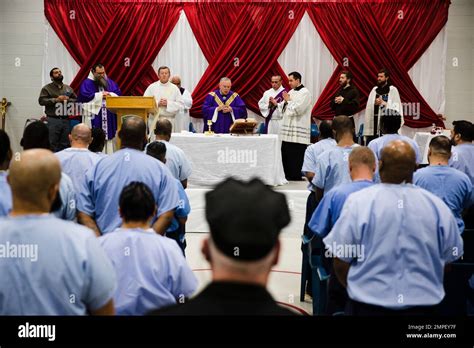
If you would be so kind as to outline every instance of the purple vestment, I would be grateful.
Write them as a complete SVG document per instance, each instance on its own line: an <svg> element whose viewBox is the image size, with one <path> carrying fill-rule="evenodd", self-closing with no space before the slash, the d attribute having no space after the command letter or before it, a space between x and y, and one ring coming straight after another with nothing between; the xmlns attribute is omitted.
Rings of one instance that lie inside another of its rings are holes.
<svg viewBox="0 0 474 348"><path fill-rule="evenodd" d="M98 114L93 116L91 120L92 127L98 128L102 128L106 133L107 140L114 138L117 130L117 118L116 114L109 111L105 109L105 100L104 98L103 107ZM89 102L94 99L95 93L99 92L99 88L96 83L92 80L88 78L82 82L79 93L78 98L78 102L85 103ZM114 93L120 96L121 94L120 88L118 86L114 81L107 77L107 87L103 90Z"/></svg>
<svg viewBox="0 0 474 348"><path fill-rule="evenodd" d="M216 122L212 126L212 130L216 133L229 133L230 128L233 123L231 113L225 113L220 111L217 118ZM208 94L203 104L202 112L203 116L204 124L204 131L208 130L207 120L212 120L214 113L215 109L220 105L215 101L215 97L210 94ZM236 119L247 118L247 112L245 104L238 94L230 104L233 110L234 118ZM219 99L225 104L232 95L235 92L231 91L226 95L222 95L219 90L213 91Z"/></svg>

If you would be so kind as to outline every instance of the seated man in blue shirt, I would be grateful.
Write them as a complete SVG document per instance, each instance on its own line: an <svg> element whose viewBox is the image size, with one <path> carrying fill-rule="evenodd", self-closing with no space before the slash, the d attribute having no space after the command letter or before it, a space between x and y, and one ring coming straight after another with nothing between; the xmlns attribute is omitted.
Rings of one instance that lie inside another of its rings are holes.
<svg viewBox="0 0 474 348"><path fill-rule="evenodd" d="M376 163L374 154L368 147L357 147L349 154L349 169L352 182L336 186L327 193L320 202L309 223L309 229L316 235L315 238L324 238L329 233L339 217L345 202L351 193L358 191L373 185L373 178L376 168ZM347 301L347 293L344 287L340 283L332 270L332 262L328 262L328 267L331 274L328 286L328 302L326 312L329 315L339 312L343 312Z"/></svg>
<svg viewBox="0 0 474 348"><path fill-rule="evenodd" d="M411 184L416 164L416 154L409 144L400 140L395 140L383 148L379 165L381 183L351 194L345 202L341 215L323 242L334 258L334 270L339 280L347 288L349 299L348 314L357 315L424 315L437 312L438 306L445 296L443 281L445 266L463 256L463 244L456 221L451 211L441 199L427 191Z"/></svg>
<svg viewBox="0 0 474 348"><path fill-rule="evenodd" d="M10 140L6 132L0 129L0 217L8 215L12 207L12 201L11 190L7 180L8 169L13 155L10 144Z"/></svg>
<svg viewBox="0 0 474 348"><path fill-rule="evenodd" d="M185 254L186 243L185 236L185 224L189 215L191 210L189 200L182 184L178 179L176 179L178 194L179 192L179 206L176 208L173 219L170 226L166 232L166 236L176 241L184 254ZM162 142L156 141L149 144L147 147L146 153L166 164L167 160L167 146Z"/></svg>
<svg viewBox="0 0 474 348"><path fill-rule="evenodd" d="M113 315L115 311L112 299L116 284L113 268L92 230L68 221L60 220L49 213L59 188L61 177L60 163L50 150L36 149L21 153L21 160L12 161L8 178L13 196L13 207L9 217L0 218L0 244L4 251L15 252L11 256L7 254L0 258L0 273L2 277L0 284L0 315L84 315L88 313L95 315Z"/></svg>
<svg viewBox="0 0 474 348"><path fill-rule="evenodd" d="M99 238L100 243L114 266L118 281L118 285L114 298L117 314L122 315L142 315L151 310L178 303L182 303L193 294L197 287L197 280L188 265L180 249L173 240L157 234L150 227L150 223L156 212L156 206L152 191L142 182L132 182L122 189L119 200L120 215L123 222L120 228Z"/></svg>
<svg viewBox="0 0 474 348"><path fill-rule="evenodd" d="M133 181L139 181L145 183L152 191L158 206L156 221L152 221L154 230L162 236L166 232L173 218L175 208L179 205L179 199L174 178L164 164L142 152L146 143L146 125L142 118L135 116L128 116L123 119L122 127L118 134L121 141L121 149L113 154L103 158L95 164L95 166L88 170L82 183L82 188L78 195L78 218L79 222L91 228L99 235L113 231L121 225L121 220L117 209L120 193L127 184Z"/></svg>
<svg viewBox="0 0 474 348"><path fill-rule="evenodd" d="M91 129L85 124L81 123L74 126L69 137L71 147L65 149L55 153L61 163L62 171L70 177L73 183L75 191L79 192L85 173L102 157L97 154L89 150L88 147L92 141Z"/></svg>
<svg viewBox="0 0 474 348"><path fill-rule="evenodd" d="M468 176L462 172L454 168L448 166L448 162L451 155L451 144L450 139L445 136L436 136L430 142L429 147L428 158L430 166L417 170L414 175L414 184L427 190L441 198L452 211L457 221L460 232L464 232L464 223L462 217L463 210L469 206L472 192L472 185Z"/></svg>

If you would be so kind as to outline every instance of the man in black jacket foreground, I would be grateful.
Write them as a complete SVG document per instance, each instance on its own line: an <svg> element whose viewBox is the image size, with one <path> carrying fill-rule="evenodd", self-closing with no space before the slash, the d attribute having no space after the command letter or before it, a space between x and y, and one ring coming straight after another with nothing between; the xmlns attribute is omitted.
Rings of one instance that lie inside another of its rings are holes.
<svg viewBox="0 0 474 348"><path fill-rule="evenodd" d="M233 179L227 179L206 195L206 218L210 227L210 237L203 242L202 251L212 268L212 282L200 294L185 303L152 312L151 315L291 315L295 313L278 305L266 289L271 268L278 263L280 247L278 235L282 229L290 223L290 216L285 196L267 187L258 179L254 179L249 182L244 182Z"/></svg>

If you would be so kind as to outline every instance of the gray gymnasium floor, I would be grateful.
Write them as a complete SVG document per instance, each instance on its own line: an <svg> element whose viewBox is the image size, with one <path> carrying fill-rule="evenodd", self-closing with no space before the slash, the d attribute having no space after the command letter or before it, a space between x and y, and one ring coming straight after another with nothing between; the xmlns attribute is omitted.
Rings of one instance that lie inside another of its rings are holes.
<svg viewBox="0 0 474 348"><path fill-rule="evenodd" d="M280 236L281 244L281 250L279 263L274 268L270 276L269 285L269 290L276 301L284 303L291 307L296 307L310 314L312 313L312 304L310 298L306 297L306 302L300 302L300 298L299 294L300 290L301 256L300 245L301 241L300 236L303 231L295 231L295 233L285 233ZM199 292L211 279L210 264L205 260L200 251L202 240L207 237L208 233L199 233L187 232L186 237L187 241L186 256L189 264L199 281L200 285ZM278 190L302 190L306 191L306 182L290 182L289 184L274 189Z"/></svg>

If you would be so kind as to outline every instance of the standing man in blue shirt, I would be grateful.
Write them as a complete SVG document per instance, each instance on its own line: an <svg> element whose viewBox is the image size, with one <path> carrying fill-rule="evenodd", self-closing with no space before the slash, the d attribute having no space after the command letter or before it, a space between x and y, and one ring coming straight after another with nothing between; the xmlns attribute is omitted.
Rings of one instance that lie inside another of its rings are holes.
<svg viewBox="0 0 474 348"><path fill-rule="evenodd" d="M462 217L463 210L469 206L472 192L472 185L468 176L455 168L449 167L448 162L451 156L451 144L450 139L445 136L436 136L430 141L428 154L429 166L418 170L414 173L414 184L423 188L440 197L452 211L457 221L458 226L461 233L464 231L464 223Z"/></svg>
<svg viewBox="0 0 474 348"><path fill-rule="evenodd" d="M72 130L70 135L68 136L70 141L70 147L55 153L60 161L63 172L67 174L71 178L76 192L80 191L81 186L86 171L95 165L95 164L101 157L96 153L89 151L88 147L92 141L91 129L86 124L82 123L76 125Z"/></svg>
<svg viewBox="0 0 474 348"><path fill-rule="evenodd" d="M186 242L185 237L185 224L190 213L191 209L188 197L181 182L177 178L176 180L178 193L179 195L179 204L174 213L174 217L169 227L166 232L166 236L175 240L185 255ZM146 153L151 156L166 164L167 160L167 146L162 142L158 141L154 141L147 146Z"/></svg>
<svg viewBox="0 0 474 348"><path fill-rule="evenodd" d="M474 228L474 146L473 142L474 138L474 126L471 122L462 120L464 121L454 121L453 123L454 127L451 132L451 138L453 146L452 151L452 155L450 159L449 165L465 173L470 179L473 186L473 192L471 196L471 207L464 216L464 219L466 223L466 228Z"/></svg>
<svg viewBox="0 0 474 348"><path fill-rule="evenodd" d="M456 221L450 210L441 199L427 191L411 184L416 164L416 154L408 143L398 140L388 144L382 151L379 169L382 183L351 194L345 203L341 215L324 242L334 258L334 270L338 278L347 289L350 300L347 313L354 315L423 315L437 312L438 306L445 296L443 281L445 266L463 256L463 244Z"/></svg>
<svg viewBox="0 0 474 348"><path fill-rule="evenodd" d="M179 199L174 179L164 164L142 152L146 143L146 126L144 120L137 116L128 116L123 119L122 127L118 134L121 141L121 149L97 162L95 166L88 170L82 183L82 187L78 195L78 221L92 229L99 235L113 231L121 225L121 219L117 210L120 192L129 182L138 181L145 183L152 191L158 206L157 217L153 224L153 229L158 233L164 235L173 218L175 208L179 205Z"/></svg>
<svg viewBox="0 0 474 348"><path fill-rule="evenodd" d="M374 153L377 159L377 161L380 160L381 152L384 146L390 142L394 140L402 140L410 144L414 150L416 155L416 160L417 164L420 164L422 160L421 153L418 144L412 139L408 137L398 134L399 129L401 128L402 122L402 116L395 110L388 109L381 115L380 122L380 128L383 136L376 138L369 142L368 146Z"/></svg>
<svg viewBox="0 0 474 348"><path fill-rule="evenodd" d="M76 219L76 194L72 180L66 173L62 172L60 184L59 193L51 208L54 215L59 218L72 221ZM51 149L49 133L49 128L42 122L36 121L29 124L24 130L23 136L20 142L20 144L25 151L31 149Z"/></svg>
<svg viewBox="0 0 474 348"><path fill-rule="evenodd" d="M346 116L336 116L332 123L332 127L335 133L335 138L337 142L337 146L329 149L317 157L316 171L312 183L316 188L316 194L318 202L322 196L334 187L341 184L351 182L350 178L348 162L349 155L354 148L360 146L353 141L354 130L352 121Z"/></svg>
<svg viewBox="0 0 474 348"><path fill-rule="evenodd" d="M100 243L114 266L118 281L118 286L114 296L114 301L118 315L143 315L149 311L178 303L182 303L195 292L197 285L197 280L187 263L180 249L173 240L157 234L149 227L156 210L156 206L152 191L142 182L132 182L122 189L119 200L119 210L123 222L120 228L99 238Z"/></svg>
<svg viewBox="0 0 474 348"><path fill-rule="evenodd" d="M0 218L0 245L9 250L17 250L15 257L0 257L0 273L2 277L0 284L0 315L84 315L88 313L95 315L111 315L115 313L112 299L116 284L113 268L93 232L86 228L69 221L60 220L49 213L58 191L61 178L60 162L49 150L35 149L26 151L20 154L20 159L12 162L8 178L13 193L13 208L9 217Z"/></svg>
<svg viewBox="0 0 474 348"><path fill-rule="evenodd" d="M172 124L167 118L162 118L157 121L154 131L157 141L163 142L166 146L166 165L169 169L175 178L181 182L184 188L186 188L188 179L191 174L192 170L191 164L189 160L182 149L170 143L172 131Z"/></svg>
<svg viewBox="0 0 474 348"><path fill-rule="evenodd" d="M351 193L356 192L373 185L373 178L376 168L376 163L374 154L368 147L357 147L349 154L349 169L352 182L336 186L327 193L320 202L309 223L309 229L315 234L314 238L324 238L329 233L339 217L345 202ZM328 301L326 311L328 315L344 311L347 300L347 292L337 279L333 271L332 262L328 261L327 265L331 274L328 286Z"/></svg>

